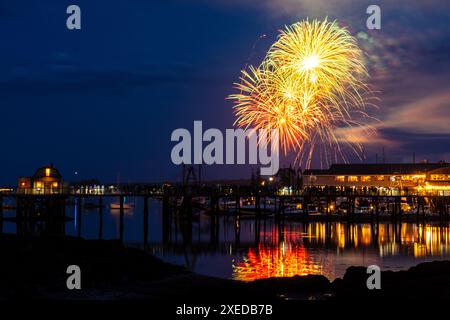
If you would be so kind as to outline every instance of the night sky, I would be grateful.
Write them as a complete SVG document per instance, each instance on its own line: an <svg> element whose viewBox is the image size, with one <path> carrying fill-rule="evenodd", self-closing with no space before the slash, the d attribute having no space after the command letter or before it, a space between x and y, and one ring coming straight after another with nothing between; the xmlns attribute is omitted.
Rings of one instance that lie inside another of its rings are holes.
<svg viewBox="0 0 450 320"><path fill-rule="evenodd" d="M225 99L238 79L240 70L248 63L258 64L281 28L305 18L335 18L358 38L360 46L367 54L372 86L380 100L370 114L383 121L378 126L378 135L364 142L368 161L374 162L376 152L380 159L383 146L389 162L410 162L415 151L417 160L450 161L450 2L413 0L404 1L318 0L181 0L175 1L53 0L2 1L0 5L0 80L1 130L0 185L15 184L18 176L32 175L37 167L53 162L60 170L66 180L97 178L104 182L126 181L156 181L180 179L181 169L171 164L170 151L174 144L170 139L171 132L178 127L192 130L194 120L202 120L205 128L232 128L234 119L231 102ZM205 179L250 177L249 167L214 166L205 168ZM382 29L369 32L366 27L366 7L371 4L380 4L382 12ZM80 5L82 13L82 30L70 31L66 28L66 8L71 4Z"/></svg>

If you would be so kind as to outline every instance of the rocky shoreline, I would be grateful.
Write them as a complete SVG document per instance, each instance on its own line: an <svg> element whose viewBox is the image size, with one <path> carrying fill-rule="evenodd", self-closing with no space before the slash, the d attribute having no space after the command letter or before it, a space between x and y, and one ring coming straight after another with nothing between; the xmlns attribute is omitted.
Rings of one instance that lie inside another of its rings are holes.
<svg viewBox="0 0 450 320"><path fill-rule="evenodd" d="M211 303L222 303L226 301L241 303L255 303L285 301L360 299L374 299L389 300L394 298L409 299L450 299L450 261L437 261L420 264L405 271L394 272L386 271L381 273L382 285L381 290L368 290L366 284L368 276L364 267L349 267L343 278L330 281L325 276L297 276L290 278L275 278L259 280L247 283L198 275L178 266L171 265L138 249L124 247L118 240L85 240L69 237L47 238L23 238L12 235L1 235L0 240L0 250L2 258L0 265L0 299L115 300L124 300L147 299L151 300ZM82 290L68 290L66 286L66 267L73 264L79 265L82 271Z"/></svg>

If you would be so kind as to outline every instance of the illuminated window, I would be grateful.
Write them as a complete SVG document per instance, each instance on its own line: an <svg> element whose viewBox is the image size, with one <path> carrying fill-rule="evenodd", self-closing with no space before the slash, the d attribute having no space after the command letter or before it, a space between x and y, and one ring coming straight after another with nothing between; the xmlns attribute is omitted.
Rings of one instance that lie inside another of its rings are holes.
<svg viewBox="0 0 450 320"><path fill-rule="evenodd" d="M361 179L362 182L370 182L371 180L371 176L362 176Z"/></svg>
<svg viewBox="0 0 450 320"><path fill-rule="evenodd" d="M411 176L407 175L405 176L401 176L401 180L404 181L410 181L411 180Z"/></svg>
<svg viewBox="0 0 450 320"><path fill-rule="evenodd" d="M378 175L377 177L376 175L376 180L379 181L384 181L384 176L382 175Z"/></svg>
<svg viewBox="0 0 450 320"><path fill-rule="evenodd" d="M42 187L42 183L40 182L36 182L36 186L37 188L41 188Z"/></svg>
<svg viewBox="0 0 450 320"><path fill-rule="evenodd" d="M339 182L345 182L345 176L336 176L336 181Z"/></svg>
<svg viewBox="0 0 450 320"><path fill-rule="evenodd" d="M45 175L46 177L50 177L51 169L50 168L46 168L45 171Z"/></svg>
<svg viewBox="0 0 450 320"><path fill-rule="evenodd" d="M314 183L317 182L317 177L315 176L309 176L309 179L310 183Z"/></svg>
<svg viewBox="0 0 450 320"><path fill-rule="evenodd" d="M52 186L56 188L57 186L58 188L58 182L53 182Z"/></svg>
<svg viewBox="0 0 450 320"><path fill-rule="evenodd" d="M431 175L431 180L446 180L450 178L450 176L448 176L440 174L439 175L437 174L433 174L435 175Z"/></svg>
<svg viewBox="0 0 450 320"><path fill-rule="evenodd" d="M358 176L349 176L348 179L349 182L358 182Z"/></svg>

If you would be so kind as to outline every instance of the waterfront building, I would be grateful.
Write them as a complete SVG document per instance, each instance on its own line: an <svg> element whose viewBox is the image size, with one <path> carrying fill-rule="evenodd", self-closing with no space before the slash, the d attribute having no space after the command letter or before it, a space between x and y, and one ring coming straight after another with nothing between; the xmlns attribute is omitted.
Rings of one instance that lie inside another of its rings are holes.
<svg viewBox="0 0 450 320"><path fill-rule="evenodd" d="M350 188L354 190L375 190L381 193L398 193L402 192L425 193L431 193L439 195L450 195L450 164L443 162L437 163L412 163L398 164L394 163L386 164L332 164L329 169L322 170L312 169L303 171L303 187L334 187L342 190Z"/></svg>
<svg viewBox="0 0 450 320"><path fill-rule="evenodd" d="M63 184L62 177L59 171L51 163L50 165L42 167L37 170L33 176L29 177L20 177L18 183L18 188L19 192L25 193L38 194L50 194L61 193L63 188Z"/></svg>

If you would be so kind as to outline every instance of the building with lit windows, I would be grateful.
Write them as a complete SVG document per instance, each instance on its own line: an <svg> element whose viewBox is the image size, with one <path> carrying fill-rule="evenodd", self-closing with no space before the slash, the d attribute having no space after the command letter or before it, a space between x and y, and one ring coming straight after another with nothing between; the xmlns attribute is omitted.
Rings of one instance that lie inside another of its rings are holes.
<svg viewBox="0 0 450 320"><path fill-rule="evenodd" d="M62 192L63 184L62 177L59 171L52 165L42 167L38 169L32 177L20 177L18 183L18 188L19 192L25 193L40 194L49 194L60 193Z"/></svg>
<svg viewBox="0 0 450 320"><path fill-rule="evenodd" d="M321 170L305 170L302 177L303 187L335 187L338 189L346 189L351 188L356 190L375 188L379 191L391 191L397 192L404 191L420 193L432 193L440 195L450 195L450 164L443 162L437 163L428 163L386 164L333 164L329 169Z"/></svg>

